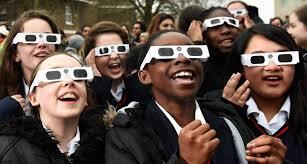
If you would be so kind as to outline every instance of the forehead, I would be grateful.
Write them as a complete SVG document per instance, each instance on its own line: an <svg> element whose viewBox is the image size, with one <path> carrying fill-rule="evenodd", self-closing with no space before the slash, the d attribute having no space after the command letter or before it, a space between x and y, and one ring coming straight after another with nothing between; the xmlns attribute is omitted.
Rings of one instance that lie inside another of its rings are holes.
<svg viewBox="0 0 307 164"><path fill-rule="evenodd" d="M119 35L115 33L105 33L98 35L96 38L96 46L103 46L108 45L121 44L123 43Z"/></svg>
<svg viewBox="0 0 307 164"><path fill-rule="evenodd" d="M229 10L233 10L246 9L244 5L242 3L238 2L234 3L233 3L226 8Z"/></svg>
<svg viewBox="0 0 307 164"><path fill-rule="evenodd" d="M208 15L207 19L208 18L211 18L223 16L229 17L233 17L232 16L228 11L221 9L217 9L213 11Z"/></svg>
<svg viewBox="0 0 307 164"><path fill-rule="evenodd" d="M175 32L167 32L162 34L155 40L154 41L152 45L158 46L163 45L190 45L194 43L188 38L188 37L183 34Z"/></svg>
<svg viewBox="0 0 307 164"><path fill-rule="evenodd" d="M161 24L164 23L173 23L173 20L171 19L164 19L161 23Z"/></svg>
<svg viewBox="0 0 307 164"><path fill-rule="evenodd" d="M58 67L80 67L81 65L77 60L70 56L61 54L59 55L55 55L44 60L42 64L41 64L39 69L46 69Z"/></svg>
<svg viewBox="0 0 307 164"><path fill-rule="evenodd" d="M31 19L27 21L23 24L23 32L52 32L51 26L50 26L48 22L42 19L34 18L35 19Z"/></svg>
<svg viewBox="0 0 307 164"><path fill-rule="evenodd" d="M247 45L246 50L245 48L245 53L262 52L273 52L289 50L289 48L285 46L279 44L273 41L272 41L265 37L261 35L254 35L250 40Z"/></svg>

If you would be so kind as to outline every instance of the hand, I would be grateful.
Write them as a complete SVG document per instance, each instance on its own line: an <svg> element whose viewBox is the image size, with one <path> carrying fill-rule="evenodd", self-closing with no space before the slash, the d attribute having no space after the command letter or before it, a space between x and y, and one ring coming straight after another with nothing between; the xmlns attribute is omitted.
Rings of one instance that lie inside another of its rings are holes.
<svg viewBox="0 0 307 164"><path fill-rule="evenodd" d="M248 162L253 162L271 164L282 164L285 158L286 154L287 148L282 142L279 138L274 137L266 135L262 135L247 144L246 154L246 158Z"/></svg>
<svg viewBox="0 0 307 164"><path fill-rule="evenodd" d="M227 100L243 108L249 95L250 91L249 87L248 89L249 83L249 82L247 79L237 90L236 88L238 84L241 77L241 75L240 73L236 73L231 76L224 88L223 91L222 97Z"/></svg>
<svg viewBox="0 0 307 164"><path fill-rule="evenodd" d="M98 69L96 65L95 57L95 53L93 48L89 53L85 59L86 64L92 67L93 72L94 76L102 76Z"/></svg>
<svg viewBox="0 0 307 164"><path fill-rule="evenodd" d="M216 138L216 131L210 128L209 124L203 124L198 120L194 120L194 121L185 126L180 132L178 137L180 158L187 163L192 164L200 164L207 163L212 157L220 142L218 138Z"/></svg>
<svg viewBox="0 0 307 164"><path fill-rule="evenodd" d="M15 99L20 105L23 109L26 105L25 102L25 98L21 97L23 96L19 94L15 95L12 95L11 98Z"/></svg>
<svg viewBox="0 0 307 164"><path fill-rule="evenodd" d="M187 36L193 41L203 41L202 33L203 29L202 31L202 26L201 22L195 20L194 19L191 23L189 28L187 32Z"/></svg>
<svg viewBox="0 0 307 164"><path fill-rule="evenodd" d="M243 14L244 24L246 28L246 29L252 27L254 24L253 20L247 15L249 14L245 14L244 16Z"/></svg>

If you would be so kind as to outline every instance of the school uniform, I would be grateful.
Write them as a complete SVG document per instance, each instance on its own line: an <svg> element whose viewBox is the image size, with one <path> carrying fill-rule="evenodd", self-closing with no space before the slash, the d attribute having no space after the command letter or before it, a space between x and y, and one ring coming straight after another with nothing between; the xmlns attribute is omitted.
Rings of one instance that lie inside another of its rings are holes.
<svg viewBox="0 0 307 164"><path fill-rule="evenodd" d="M108 132L106 138L105 159L107 164L122 163L128 164L137 163L141 164L178 163L180 162L179 157L178 134L181 129L175 126L174 120L169 119L170 117L165 115L162 108L152 99L146 106L141 105L136 108L131 108L126 110L126 114L119 113L113 121L113 125ZM209 111L202 106L199 106L198 112L203 118L203 120L209 124L211 128L216 130L217 136L220 140L220 144L215 152L213 157L210 161L210 163L238 163L237 153L233 141L230 130L225 122Z"/></svg>
<svg viewBox="0 0 307 164"><path fill-rule="evenodd" d="M145 103L149 101L151 97L151 94L150 87L144 85L138 80L138 76L136 72L128 77L123 79L122 83L121 83L117 89L117 92L113 92L111 88L112 88L112 79L109 78L104 76L99 77L95 76L93 80L90 84L91 92L96 102L97 106L104 108L106 107L108 103L118 109L128 105L130 102L135 101L141 102Z"/></svg>

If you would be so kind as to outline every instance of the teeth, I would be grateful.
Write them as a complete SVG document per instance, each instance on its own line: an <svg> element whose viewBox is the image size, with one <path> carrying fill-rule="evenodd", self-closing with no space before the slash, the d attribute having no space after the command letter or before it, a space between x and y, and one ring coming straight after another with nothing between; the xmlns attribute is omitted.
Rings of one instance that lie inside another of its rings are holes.
<svg viewBox="0 0 307 164"><path fill-rule="evenodd" d="M268 77L265 79L272 80L278 80L280 78L278 77Z"/></svg>
<svg viewBox="0 0 307 164"><path fill-rule="evenodd" d="M119 66L121 64L117 63L113 63L109 65L113 67L115 66Z"/></svg>
<svg viewBox="0 0 307 164"><path fill-rule="evenodd" d="M174 76L174 78L179 77L185 77L183 76L188 77L192 77L192 73L190 72L178 72L180 73L176 73Z"/></svg>
<svg viewBox="0 0 307 164"><path fill-rule="evenodd" d="M77 96L75 94L71 93L68 93L64 94L64 95L59 98L61 99L77 99Z"/></svg>

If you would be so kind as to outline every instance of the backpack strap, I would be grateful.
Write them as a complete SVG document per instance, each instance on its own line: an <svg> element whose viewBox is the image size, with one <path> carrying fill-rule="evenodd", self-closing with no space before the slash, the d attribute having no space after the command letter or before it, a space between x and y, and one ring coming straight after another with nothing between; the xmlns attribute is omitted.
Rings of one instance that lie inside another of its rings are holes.
<svg viewBox="0 0 307 164"><path fill-rule="evenodd" d="M230 129L231 130L234 143L235 147L237 151L239 162L241 164L248 164L247 160L246 159L245 146L242 138L238 130L232 122L228 119L224 117L222 117L225 121Z"/></svg>
<svg viewBox="0 0 307 164"><path fill-rule="evenodd" d="M8 143L10 144L5 147L0 155L0 161L3 159L6 154L12 147L16 145L16 143L20 141L21 139L21 137L16 137L11 141L13 142Z"/></svg>

